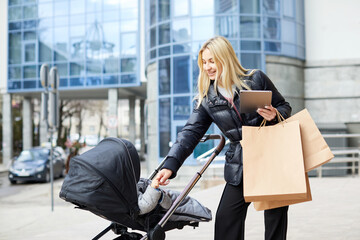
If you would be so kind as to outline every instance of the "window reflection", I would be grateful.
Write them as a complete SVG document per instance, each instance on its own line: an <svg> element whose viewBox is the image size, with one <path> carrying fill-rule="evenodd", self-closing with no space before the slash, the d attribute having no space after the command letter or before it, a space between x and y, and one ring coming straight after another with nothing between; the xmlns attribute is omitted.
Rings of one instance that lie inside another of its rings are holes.
<svg viewBox="0 0 360 240"><path fill-rule="evenodd" d="M9 36L9 63L12 64L20 64L21 62L21 33L10 33Z"/></svg>
<svg viewBox="0 0 360 240"><path fill-rule="evenodd" d="M104 11L113 10L119 9L120 7L119 1L111 0L103 0L103 9Z"/></svg>
<svg viewBox="0 0 360 240"><path fill-rule="evenodd" d="M214 13L214 0L191 0L191 5L192 15L195 16L213 15Z"/></svg>
<svg viewBox="0 0 360 240"><path fill-rule="evenodd" d="M159 45L169 43L170 41L170 25L168 22L167 24L163 24L159 26Z"/></svg>
<svg viewBox="0 0 360 240"><path fill-rule="evenodd" d="M54 16L59 16L68 15L69 13L69 2L67 1L56 2L55 0L54 5Z"/></svg>
<svg viewBox="0 0 360 240"><path fill-rule="evenodd" d="M70 3L70 14L73 15L77 14L81 14L85 13L85 1L83 0L71 0Z"/></svg>
<svg viewBox="0 0 360 240"><path fill-rule="evenodd" d="M291 21L285 20L285 18L282 22L282 41L284 41L290 43L296 43L296 30L295 23Z"/></svg>
<svg viewBox="0 0 360 240"><path fill-rule="evenodd" d="M247 16L245 17L240 17L240 34L241 38L260 38L260 19L259 17Z"/></svg>
<svg viewBox="0 0 360 240"><path fill-rule="evenodd" d="M25 54L24 58L25 62L35 62L36 60L36 48L35 50L36 46L35 43L31 43L29 44L25 44Z"/></svg>
<svg viewBox="0 0 360 240"><path fill-rule="evenodd" d="M135 20L122 20L121 23L121 32L124 32L137 31L138 27L138 22L135 18Z"/></svg>
<svg viewBox="0 0 360 240"><path fill-rule="evenodd" d="M11 80L17 79L21 79L21 67L9 67L8 70L8 75L9 79L13 79Z"/></svg>
<svg viewBox="0 0 360 240"><path fill-rule="evenodd" d="M280 4L279 0L263 0L263 10L265 14L272 15L279 15L280 11Z"/></svg>
<svg viewBox="0 0 360 240"><path fill-rule="evenodd" d="M204 17L202 18L193 18L192 22L193 32L192 37L194 41L205 40L210 38L214 36L214 27L213 29L214 23L214 17ZM204 26L208 26L209 27L204 27Z"/></svg>
<svg viewBox="0 0 360 240"><path fill-rule="evenodd" d="M163 98L159 99L159 119L161 119L161 121L159 121L159 131L160 137L159 135L160 143L160 157L165 157L168 152L170 148L169 145L170 140L171 142L171 110L170 99L168 98Z"/></svg>
<svg viewBox="0 0 360 240"><path fill-rule="evenodd" d="M173 106L174 104L173 113L174 120L186 120L189 118L190 114L190 97L175 97L173 100Z"/></svg>
<svg viewBox="0 0 360 240"><path fill-rule="evenodd" d="M172 4L173 6L173 13L174 17L189 15L189 11L188 0L173 0Z"/></svg>
<svg viewBox="0 0 360 240"><path fill-rule="evenodd" d="M163 59L159 60L159 79L159 95L170 94L170 60L168 57L167 59Z"/></svg>
<svg viewBox="0 0 360 240"><path fill-rule="evenodd" d="M84 62L70 62L70 75L73 76L83 76L85 75L84 66L85 65Z"/></svg>
<svg viewBox="0 0 360 240"><path fill-rule="evenodd" d="M137 41L136 43L137 38L136 37L136 33L127 33L121 35L121 54L124 55L135 55L136 53L136 49Z"/></svg>
<svg viewBox="0 0 360 240"><path fill-rule="evenodd" d="M185 19L183 20L174 20L173 23L173 40L174 42L178 42L189 41L191 32L190 31L190 21L189 19Z"/></svg>
<svg viewBox="0 0 360 240"><path fill-rule="evenodd" d="M68 27L61 27L59 28L55 28L54 31L54 57L55 61L68 61L68 42L69 40Z"/></svg>
<svg viewBox="0 0 360 240"><path fill-rule="evenodd" d="M52 2L50 2L46 3L38 4L38 18L51 17L53 16L52 11L53 7Z"/></svg>
<svg viewBox="0 0 360 240"><path fill-rule="evenodd" d="M117 76L104 76L103 79L103 84L105 85L109 85L118 84L119 82L119 77Z"/></svg>
<svg viewBox="0 0 360 240"><path fill-rule="evenodd" d="M240 13L243 13L256 14L260 13L259 0L241 0L240 3Z"/></svg>
<svg viewBox="0 0 360 240"><path fill-rule="evenodd" d="M121 78L121 83L124 84L132 84L136 83L136 75L130 74L132 75L122 75Z"/></svg>
<svg viewBox="0 0 360 240"><path fill-rule="evenodd" d="M9 7L8 10L8 18L10 21L15 20L20 20L22 17L22 11L21 7Z"/></svg>
<svg viewBox="0 0 360 240"><path fill-rule="evenodd" d="M23 18L25 19L29 19L36 18L37 16L37 5L28 5L23 7Z"/></svg>
<svg viewBox="0 0 360 240"><path fill-rule="evenodd" d="M252 53L244 53L242 54L241 55L241 63L244 68L257 69L261 68L261 56L260 54Z"/></svg>
<svg viewBox="0 0 360 240"><path fill-rule="evenodd" d="M265 18L263 19L264 27L263 32L264 30L264 38L269 39L280 40L280 20L277 18L272 18L268 17L270 18Z"/></svg>
<svg viewBox="0 0 360 240"><path fill-rule="evenodd" d="M173 60L173 71L174 75L173 80L173 93L189 93L190 91L190 84L189 86L190 79L190 75L189 77L190 71L190 57L188 56L182 56L180 57L174 57Z"/></svg>
<svg viewBox="0 0 360 240"><path fill-rule="evenodd" d="M237 0L219 0L215 1L215 7L216 13L224 14L235 13L237 10Z"/></svg>
<svg viewBox="0 0 360 240"><path fill-rule="evenodd" d="M239 36L237 36L238 30L238 24L237 26L238 18L236 17L227 16L223 17L218 17L216 18L215 33L216 35L220 35L225 37L228 38L234 38Z"/></svg>
<svg viewBox="0 0 360 240"><path fill-rule="evenodd" d="M121 72L135 72L136 70L136 58L126 58L121 60Z"/></svg>
<svg viewBox="0 0 360 240"><path fill-rule="evenodd" d="M170 4L169 0L158 0L158 20L161 21L168 20L170 16Z"/></svg>
<svg viewBox="0 0 360 240"><path fill-rule="evenodd" d="M30 66L24 66L23 69L23 78L25 79L32 78L36 78L36 66L34 65Z"/></svg>

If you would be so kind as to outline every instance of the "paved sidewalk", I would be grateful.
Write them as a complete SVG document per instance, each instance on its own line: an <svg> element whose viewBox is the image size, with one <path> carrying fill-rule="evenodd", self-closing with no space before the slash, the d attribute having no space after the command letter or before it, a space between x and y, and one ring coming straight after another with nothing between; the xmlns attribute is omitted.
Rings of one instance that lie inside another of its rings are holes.
<svg viewBox="0 0 360 240"><path fill-rule="evenodd" d="M51 213L50 204L50 184L38 184L30 185L26 190L13 196L0 198L0 240L9 240L26 239L31 240L54 240L67 239L86 240L91 239L98 233L108 226L109 222L89 212L76 209L70 204L58 198L58 194L62 181L57 181L54 186L55 192L55 210ZM291 206L289 212L288 239L293 240L333 240L345 239L350 240L360 240L360 178L345 177L343 178L309 178L312 190L313 201ZM187 226L182 230L173 230L166 233L167 239L176 240L185 239L190 240L213 239L213 221L208 223L201 223L197 230ZM263 212L256 212L250 204L246 224L246 240L263 240ZM215 213L224 184L194 193L190 194L201 202ZM111 232L103 236L103 240L112 239L117 236Z"/></svg>

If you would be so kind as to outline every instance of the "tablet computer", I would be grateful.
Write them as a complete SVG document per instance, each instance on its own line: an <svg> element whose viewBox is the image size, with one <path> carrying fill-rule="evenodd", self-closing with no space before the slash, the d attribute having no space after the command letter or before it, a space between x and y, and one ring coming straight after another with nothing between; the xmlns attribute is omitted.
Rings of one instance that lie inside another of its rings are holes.
<svg viewBox="0 0 360 240"><path fill-rule="evenodd" d="M259 108L263 108L266 106L271 106L272 92L267 90L240 90L240 112L243 113L248 113L254 111L255 111Z"/></svg>

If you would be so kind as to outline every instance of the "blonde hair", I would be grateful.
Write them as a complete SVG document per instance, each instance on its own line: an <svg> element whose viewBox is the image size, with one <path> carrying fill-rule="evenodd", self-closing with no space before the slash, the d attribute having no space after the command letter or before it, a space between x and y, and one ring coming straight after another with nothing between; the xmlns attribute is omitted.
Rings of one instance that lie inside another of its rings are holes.
<svg viewBox="0 0 360 240"><path fill-rule="evenodd" d="M219 83L224 88L233 96L232 85L235 84L237 88L241 89L245 88L249 90L251 88L241 79L245 76L249 76L253 74L255 70L253 70L248 74L245 73L249 70L242 67L232 47L230 42L225 38L221 36L217 36L212 38L205 42L199 51L198 60L199 73L198 80L198 95L196 98L198 102L197 108L201 105L202 100L206 97L210 86L210 80L208 75L203 67L203 61L202 59L203 51L207 49L213 54L214 62L218 70L216 73L215 81L214 84L215 90Z"/></svg>

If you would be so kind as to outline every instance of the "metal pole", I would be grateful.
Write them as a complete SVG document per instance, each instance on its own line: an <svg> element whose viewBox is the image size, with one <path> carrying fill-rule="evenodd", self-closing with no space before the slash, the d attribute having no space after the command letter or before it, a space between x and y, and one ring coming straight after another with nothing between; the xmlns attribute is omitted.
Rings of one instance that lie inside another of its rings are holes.
<svg viewBox="0 0 360 240"><path fill-rule="evenodd" d="M51 146L50 151L50 173L51 189L51 210L53 213L54 209L54 202L53 191L54 193L53 186L53 181L54 177L53 170L53 146L52 142L53 136L53 129L51 128L49 129L50 133L50 142Z"/></svg>

